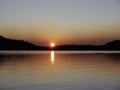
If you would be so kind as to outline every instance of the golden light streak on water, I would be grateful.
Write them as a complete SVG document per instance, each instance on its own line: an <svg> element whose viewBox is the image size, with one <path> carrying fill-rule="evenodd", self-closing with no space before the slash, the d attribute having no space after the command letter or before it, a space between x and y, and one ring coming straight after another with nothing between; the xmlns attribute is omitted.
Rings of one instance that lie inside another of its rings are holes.
<svg viewBox="0 0 120 90"><path fill-rule="evenodd" d="M54 63L54 51L51 51L51 63L55 64Z"/></svg>

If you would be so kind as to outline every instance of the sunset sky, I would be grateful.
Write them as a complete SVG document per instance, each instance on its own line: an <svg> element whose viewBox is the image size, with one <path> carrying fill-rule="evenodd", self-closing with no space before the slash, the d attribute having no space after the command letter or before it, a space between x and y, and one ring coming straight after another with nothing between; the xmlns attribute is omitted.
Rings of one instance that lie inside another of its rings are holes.
<svg viewBox="0 0 120 90"><path fill-rule="evenodd" d="M51 42L55 42L57 45L62 44L101 44L107 41L110 41L116 39L120 39L120 0L0 0L0 35L13 39L20 39L29 41L38 45L43 45L47 46Z"/></svg>

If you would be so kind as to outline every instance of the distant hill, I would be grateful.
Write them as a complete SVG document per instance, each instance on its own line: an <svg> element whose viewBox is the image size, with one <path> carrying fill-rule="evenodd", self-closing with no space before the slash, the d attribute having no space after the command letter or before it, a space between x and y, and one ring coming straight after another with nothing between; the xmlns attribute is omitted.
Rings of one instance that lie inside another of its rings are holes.
<svg viewBox="0 0 120 90"><path fill-rule="evenodd" d="M48 47L41 46L37 46L29 42L23 40L19 40L9 39L2 36L0 36L0 50L52 50ZM97 45L99 46L95 45L60 45L55 47L54 50L114 50L119 51L120 49L120 40L116 40L108 42L106 44L102 45Z"/></svg>
<svg viewBox="0 0 120 90"><path fill-rule="evenodd" d="M102 45L102 47L100 48L107 50L120 50L120 40L115 40L113 41L107 42L106 44Z"/></svg>
<svg viewBox="0 0 120 90"><path fill-rule="evenodd" d="M19 40L9 39L2 36L0 36L0 50L44 50L47 48L42 46L37 46L28 42L23 40Z"/></svg>
<svg viewBox="0 0 120 90"><path fill-rule="evenodd" d="M107 44L101 45L61 45L56 47L55 50L113 50L117 51L120 50L120 40L115 40L113 41L105 43Z"/></svg>

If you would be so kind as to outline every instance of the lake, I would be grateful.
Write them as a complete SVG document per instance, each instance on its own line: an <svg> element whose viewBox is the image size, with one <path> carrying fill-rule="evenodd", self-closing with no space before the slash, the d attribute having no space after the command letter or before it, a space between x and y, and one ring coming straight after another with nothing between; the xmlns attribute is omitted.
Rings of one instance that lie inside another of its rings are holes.
<svg viewBox="0 0 120 90"><path fill-rule="evenodd" d="M120 90L120 52L112 51L111 52L107 51L12 51L14 52L8 51L1 51L0 54L0 90Z"/></svg>

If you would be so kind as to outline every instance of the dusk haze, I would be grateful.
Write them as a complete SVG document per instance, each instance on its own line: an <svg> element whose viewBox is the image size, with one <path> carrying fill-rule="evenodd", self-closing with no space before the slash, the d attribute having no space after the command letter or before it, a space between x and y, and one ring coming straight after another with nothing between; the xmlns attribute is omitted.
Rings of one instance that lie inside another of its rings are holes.
<svg viewBox="0 0 120 90"><path fill-rule="evenodd" d="M99 45L111 40L120 39L120 1L118 0L0 0L0 34L8 38L15 39L26 40L38 45L42 45L49 46L50 42L54 42L58 45L67 44L99 44Z"/></svg>

